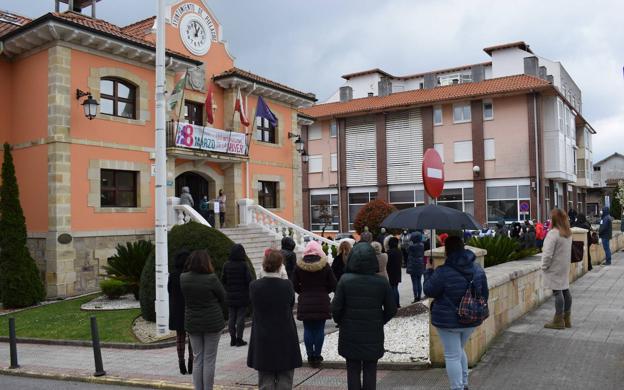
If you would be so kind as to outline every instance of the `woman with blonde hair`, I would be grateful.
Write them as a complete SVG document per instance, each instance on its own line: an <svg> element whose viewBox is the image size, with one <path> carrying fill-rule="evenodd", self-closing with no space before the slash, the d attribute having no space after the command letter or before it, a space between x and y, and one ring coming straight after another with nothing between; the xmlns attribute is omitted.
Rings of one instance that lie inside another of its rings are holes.
<svg viewBox="0 0 624 390"><path fill-rule="evenodd" d="M338 252L336 257L333 261L331 267L335 277L338 282L344 273L346 268L347 262L352 246L349 241L346 240L341 242L338 248Z"/></svg>
<svg viewBox="0 0 624 390"><path fill-rule="evenodd" d="M383 252L382 244L378 242L374 241L371 245L375 251L378 260L379 268L377 274L386 278L386 280L389 280L387 269L388 258L387 254Z"/></svg>
<svg viewBox="0 0 624 390"><path fill-rule="evenodd" d="M556 208L551 211L551 228L545 238L542 251L542 260L543 280L544 288L553 290L553 294L555 298L555 315L553 321L544 325L545 328L554 329L562 329L571 327L571 310L572 300L569 288L569 279L572 239L569 218L565 211Z"/></svg>

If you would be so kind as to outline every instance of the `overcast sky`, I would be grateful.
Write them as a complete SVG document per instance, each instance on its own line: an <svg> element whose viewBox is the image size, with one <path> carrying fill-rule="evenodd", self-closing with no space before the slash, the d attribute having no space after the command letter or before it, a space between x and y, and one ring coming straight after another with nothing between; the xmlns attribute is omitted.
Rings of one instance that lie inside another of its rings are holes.
<svg viewBox="0 0 624 390"><path fill-rule="evenodd" d="M400 75L490 60L481 49L494 44L522 40L528 43L537 55L561 62L582 90L583 98L583 114L599 133L594 139L594 162L616 151L624 153L624 22L624 2L617 0L524 0L520 1L464 0L326 0L304 1L282 0L208 0L209 4L224 28L224 35L239 67L302 90L312 92L322 101L332 94L342 83L341 74L377 67L396 75ZM121 26L155 14L156 0L103 0L98 5L98 16ZM0 8L35 18L54 9L54 0L0 0Z"/></svg>

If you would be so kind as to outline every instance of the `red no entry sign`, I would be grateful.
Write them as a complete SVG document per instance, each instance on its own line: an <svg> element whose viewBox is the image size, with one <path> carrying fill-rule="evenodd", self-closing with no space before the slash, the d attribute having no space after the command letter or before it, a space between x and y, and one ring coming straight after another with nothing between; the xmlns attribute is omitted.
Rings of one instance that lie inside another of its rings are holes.
<svg viewBox="0 0 624 390"><path fill-rule="evenodd" d="M444 169L442 159L435 149L427 149L425 152L422 165L422 175L425 189L428 195L434 198L438 198L442 193L444 186Z"/></svg>

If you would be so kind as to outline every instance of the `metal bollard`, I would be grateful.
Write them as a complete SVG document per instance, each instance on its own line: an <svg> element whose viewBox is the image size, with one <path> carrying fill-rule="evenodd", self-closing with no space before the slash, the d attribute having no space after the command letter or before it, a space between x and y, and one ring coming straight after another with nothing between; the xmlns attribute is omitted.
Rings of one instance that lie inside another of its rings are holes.
<svg viewBox="0 0 624 390"><path fill-rule="evenodd" d="M92 344L94 353L95 367L95 371L94 376L98 377L106 375L106 372L104 371L100 345L99 334L96 320L96 316L91 316L90 321L91 326Z"/></svg>
<svg viewBox="0 0 624 390"><path fill-rule="evenodd" d="M9 319L9 328L10 350L10 369L16 369L20 367L18 363L17 348L17 344L15 326L15 320L13 317Z"/></svg>

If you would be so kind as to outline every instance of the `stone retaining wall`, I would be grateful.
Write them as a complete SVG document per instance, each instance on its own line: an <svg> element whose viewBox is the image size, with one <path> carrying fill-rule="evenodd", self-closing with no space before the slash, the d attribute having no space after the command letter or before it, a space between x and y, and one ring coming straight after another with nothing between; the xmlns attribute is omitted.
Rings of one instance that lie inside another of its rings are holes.
<svg viewBox="0 0 624 390"><path fill-rule="evenodd" d="M140 240L147 240L154 241L154 233L147 231L121 231L117 232L74 232L72 243L75 250L75 256L73 262L73 266L76 277L73 287L73 295L77 295L92 292L99 290L100 275L104 273L102 266L106 265L108 258L115 254L117 245ZM28 247L43 276L46 269L46 261L45 257L46 239L33 234L27 240Z"/></svg>
<svg viewBox="0 0 624 390"><path fill-rule="evenodd" d="M506 263L491 267L485 269L488 280L490 317L473 333L465 348L470 366L474 366L481 358L494 338L504 331L512 322L531 311L551 295L553 291L542 289L541 255L537 255L526 259ZM430 324L430 359L433 366L444 366L444 351L435 327ZM573 263L570 272L570 281L573 282L587 272L587 250L583 262ZM614 232L614 237L611 242L611 248L613 252L624 248L624 235L620 232ZM598 264L604 260L604 252L599 245L591 245L592 263ZM586 230L573 228L573 239L586 242ZM442 262L434 261L435 266Z"/></svg>

